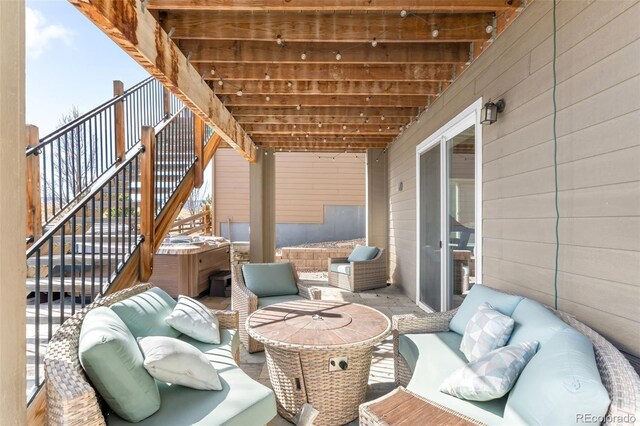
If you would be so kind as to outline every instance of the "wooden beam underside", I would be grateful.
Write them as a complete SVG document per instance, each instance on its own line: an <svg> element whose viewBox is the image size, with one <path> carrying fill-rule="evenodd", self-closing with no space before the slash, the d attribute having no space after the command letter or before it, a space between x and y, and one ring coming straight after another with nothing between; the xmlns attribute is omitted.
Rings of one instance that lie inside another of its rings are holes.
<svg viewBox="0 0 640 426"><path fill-rule="evenodd" d="M341 52L342 58L340 62L347 64L401 64L405 63L422 64L464 63L469 60L470 52L469 43L443 42L405 43L380 43L374 48L368 43L357 44L336 42L324 44L313 45L309 43L289 42L282 46L277 45L273 40L262 41L190 40L178 40L177 44L182 51L191 53L191 62L210 64L212 68L219 63L302 63L301 54L307 52L304 60L306 64L336 63L336 53Z"/></svg>
<svg viewBox="0 0 640 426"><path fill-rule="evenodd" d="M391 11L398 12L402 10L431 12L432 11L493 11L512 8L519 5L520 1L510 3L505 0L324 0L320 2L316 0L295 0L291 1L275 0L149 0L147 7L151 9L197 10L244 11L297 11L301 10L312 11L322 10L369 11Z"/></svg>
<svg viewBox="0 0 640 426"><path fill-rule="evenodd" d="M370 43L374 36L381 43L409 42L422 43L429 41L442 41L469 42L489 39L490 35L485 30L486 25L493 22L493 13L435 13L410 15L404 18L391 14L335 13L298 13L294 15L279 13L241 13L221 11L182 11L178 10L160 15L160 22L164 29L174 28L173 39L213 40L258 40L275 42L279 34L285 42L323 42L327 40L354 43ZM436 27L440 29L438 38L432 37L432 30Z"/></svg>
<svg viewBox="0 0 640 426"><path fill-rule="evenodd" d="M139 1L127 0L69 0L74 6L156 78L207 123L214 127L224 140L251 162L255 159L255 147L254 143L216 96L172 40L167 35L150 12Z"/></svg>
<svg viewBox="0 0 640 426"><path fill-rule="evenodd" d="M194 67L197 73L257 144L278 149L336 151L386 146L440 96L509 23L513 22L523 5L520 0L330 0L320 2L312 0L148 0L146 7Z"/></svg>

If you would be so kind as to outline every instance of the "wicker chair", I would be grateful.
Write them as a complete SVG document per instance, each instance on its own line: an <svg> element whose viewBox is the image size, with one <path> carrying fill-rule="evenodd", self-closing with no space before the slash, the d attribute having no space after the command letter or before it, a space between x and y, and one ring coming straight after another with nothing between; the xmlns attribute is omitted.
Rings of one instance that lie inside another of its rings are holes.
<svg viewBox="0 0 640 426"><path fill-rule="evenodd" d="M560 311L555 311L556 315L569 325L587 337L593 345L596 361L603 384L608 391L611 402L604 425L615 424L615 419L631 416L637 416L640 409L640 378L625 356L602 336L570 315ZM449 323L457 311L456 309L446 312L429 313L423 316L417 316L413 314L392 316L392 325L394 356L394 369L396 381L396 385L406 387L412 377L412 373L406 361L399 352L399 336L403 334L449 332Z"/></svg>
<svg viewBox="0 0 640 426"><path fill-rule="evenodd" d="M350 262L350 273L346 274L332 271L332 264L343 263L349 263L348 257L328 258L328 284L354 292L384 287L387 285L387 264L386 253L384 249L379 249L378 253L375 258L365 261Z"/></svg>
<svg viewBox="0 0 640 426"><path fill-rule="evenodd" d="M80 364L78 354L79 337L82 324L87 312L97 307L108 306L152 288L152 284L140 284L135 286L115 293L97 300L65 321L53 336L48 346L44 361L46 400L46 425L106 425L105 419L101 407L103 402L92 386ZM217 316L221 329L238 329L238 312L211 310ZM233 354L235 360L239 363L239 352Z"/></svg>
<svg viewBox="0 0 640 426"><path fill-rule="evenodd" d="M248 352L252 353L265 350L263 344L250 337L246 330L246 321L249 315L258 309L258 297L247 288L245 283L241 264L236 264L232 266L232 288L231 295L232 309L239 312L240 324L239 334L240 340ZM307 287L302 285L296 270L293 264L291 264L300 296L310 300L321 300L321 293L320 289Z"/></svg>

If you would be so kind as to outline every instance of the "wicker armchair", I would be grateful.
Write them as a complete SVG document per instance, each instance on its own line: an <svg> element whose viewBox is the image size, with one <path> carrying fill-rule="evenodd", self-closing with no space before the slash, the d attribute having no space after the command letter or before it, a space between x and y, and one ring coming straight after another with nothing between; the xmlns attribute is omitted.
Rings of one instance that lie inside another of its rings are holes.
<svg viewBox="0 0 640 426"><path fill-rule="evenodd" d="M232 286L231 297L232 309L239 312L240 323L239 336L241 342L250 353L258 352L264 350L264 345L250 337L246 330L246 321L249 315L258 309L258 297L247 288L245 283L241 264L232 265ZM296 270L293 264L291 264L300 296L310 300L321 300L321 293L320 289L309 287L302 285Z"/></svg>
<svg viewBox="0 0 640 426"><path fill-rule="evenodd" d="M44 360L46 399L46 425L105 425L106 423L101 407L103 402L93 387L81 366L78 355L79 338L83 320L89 311L100 306L108 306L152 288L152 284L140 284L99 299L65 321L53 336L49 344ZM220 328L225 329L238 329L238 312L212 310L219 320ZM233 354L234 359L239 363L239 352Z"/></svg>
<svg viewBox="0 0 640 426"><path fill-rule="evenodd" d="M637 373L622 353L603 337L593 330L570 315L560 311L555 311L556 315L569 325L587 337L593 345L597 365L603 384L608 391L611 402L603 425L617 424L615 419L636 417L640 411L640 379ZM458 309L452 311L432 313L421 316L417 316L413 314L392 316L392 323L394 366L396 385L406 387L411 379L412 373L406 361L399 352L399 336L403 334L449 332L449 323Z"/></svg>
<svg viewBox="0 0 640 426"><path fill-rule="evenodd" d="M328 284L354 292L384 287L387 285L387 261L385 249L379 249L378 253L374 259L363 261L349 262L347 257L331 258L328 259ZM350 270L349 274L332 271L332 264L339 264L350 263Z"/></svg>

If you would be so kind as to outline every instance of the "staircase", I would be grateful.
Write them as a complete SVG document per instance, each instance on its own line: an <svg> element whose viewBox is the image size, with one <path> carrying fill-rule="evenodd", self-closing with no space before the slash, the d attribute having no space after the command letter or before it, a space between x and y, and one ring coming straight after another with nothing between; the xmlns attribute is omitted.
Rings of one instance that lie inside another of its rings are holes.
<svg viewBox="0 0 640 426"><path fill-rule="evenodd" d="M28 145L26 152L31 179L27 188L29 212L26 260L28 270L26 283L27 311L27 398L30 403L43 383L43 357L48 343L58 326L77 311L108 292L129 286L139 279L144 252L155 252L154 241L161 241L166 231L157 229L165 216L173 219L182 204L174 199L180 194L191 192L195 179L187 179L205 166L193 167L199 162L209 161L215 149L209 149L209 158L197 158L196 151L202 153L207 142L213 138L213 130L205 127L193 113L151 77L124 92L116 82L114 98L49 135ZM142 176L145 171L153 170L153 175ZM154 128L145 133L143 126Z"/></svg>

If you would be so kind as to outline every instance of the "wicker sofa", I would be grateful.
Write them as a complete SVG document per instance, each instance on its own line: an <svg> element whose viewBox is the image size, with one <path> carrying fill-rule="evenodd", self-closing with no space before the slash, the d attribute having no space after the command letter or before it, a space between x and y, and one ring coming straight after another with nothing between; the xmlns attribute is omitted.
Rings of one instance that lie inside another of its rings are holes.
<svg viewBox="0 0 640 426"><path fill-rule="evenodd" d="M384 287L387 285L387 261L385 249L378 249L376 256L370 260L350 261L348 257L328 258L328 284L354 292Z"/></svg>
<svg viewBox="0 0 640 426"><path fill-rule="evenodd" d="M291 266L297 288L297 294L267 297L259 297L250 290L246 284L242 269L243 264L237 264L232 266L232 289L231 294L232 310L238 311L241 325L239 331L240 341L250 353L258 352L264 350L264 345L249 336L246 330L245 325L247 319L252 313L258 309L272 304L290 301L301 298L319 300L321 297L321 291L316 288L312 288L302 285L296 270L293 264L288 264Z"/></svg>
<svg viewBox="0 0 640 426"><path fill-rule="evenodd" d="M223 384L223 391L202 391L159 383L161 402L160 409L154 414L138 423L142 426L168 424L266 424L276 415L275 398L272 391L249 377L239 368L238 317L238 312L211 310L218 317L222 341L220 345L211 345L192 341L194 345L204 352L216 368ZM149 284L140 284L99 299L71 317L59 328L50 341L44 360L46 399L46 422L50 425L119 425L130 424L111 411L94 388L80 364L78 353L80 332L85 317L89 311L101 306L109 306L154 288Z"/></svg>
<svg viewBox="0 0 640 426"><path fill-rule="evenodd" d="M598 393L597 386L587 372L592 371L596 378L598 374L611 402L605 417L594 423L613 424L636 423L640 417L640 379L628 360L610 343L596 332L566 313L554 311L526 298L521 298L526 303L517 305L511 315L517 323L509 344L511 344L519 327L528 340L536 340L541 343L538 352L524 370L510 393L498 400L475 402L461 400L438 391L438 383L452 371L467 363L458 348L461 337L449 327L459 309L446 312L429 313L423 316L410 315L397 315L392 318L394 365L396 384L423 398L486 424L518 424L522 423L559 424L575 423L590 424L595 422L575 417L590 412L586 410L567 414L563 410L577 399L584 403ZM528 323L516 318L517 310L543 314ZM587 347L588 351L573 350L576 339L583 339L582 348ZM569 394L568 401L561 403L564 393ZM362 424L369 424L374 419L361 419ZM532 382L539 392L530 392ZM586 359L587 368L579 367L574 371L576 365L585 364ZM596 365L589 371L589 362ZM588 409L599 405L593 402ZM560 418L558 412L564 412L564 417ZM539 420L540 416L546 416L544 421ZM562 351L573 351L568 355Z"/></svg>

